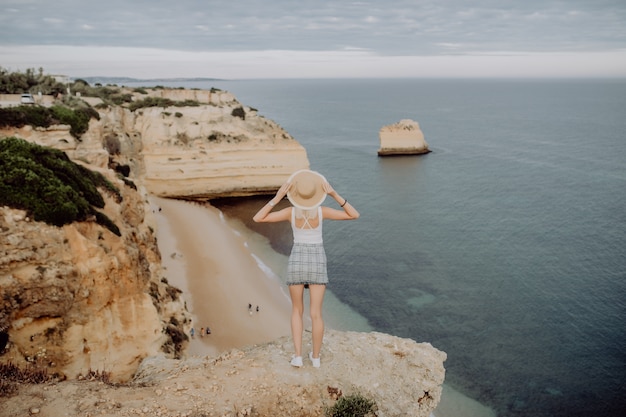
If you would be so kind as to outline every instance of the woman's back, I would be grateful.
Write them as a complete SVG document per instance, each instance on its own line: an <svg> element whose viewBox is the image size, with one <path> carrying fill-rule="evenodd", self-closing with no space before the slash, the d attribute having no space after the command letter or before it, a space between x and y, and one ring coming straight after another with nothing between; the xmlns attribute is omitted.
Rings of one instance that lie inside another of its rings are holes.
<svg viewBox="0 0 626 417"><path fill-rule="evenodd" d="M291 219L291 224L294 238L294 242L301 243L323 243L322 230L322 208L318 207L315 213L300 210L296 208L292 208Z"/></svg>

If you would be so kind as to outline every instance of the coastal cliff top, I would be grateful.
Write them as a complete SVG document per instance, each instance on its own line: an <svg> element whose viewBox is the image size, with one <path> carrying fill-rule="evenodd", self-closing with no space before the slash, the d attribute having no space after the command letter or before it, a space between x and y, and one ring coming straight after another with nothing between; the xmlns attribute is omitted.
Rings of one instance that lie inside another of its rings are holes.
<svg viewBox="0 0 626 417"><path fill-rule="evenodd" d="M133 416L137 415L156 416L323 416L326 409L334 404L338 398L358 395L374 401L379 415L392 416L429 416L439 402L444 376L443 362L447 355L426 343L420 343L380 333L341 332L329 330L326 335L321 369L313 368L307 360L302 368L294 368L289 365L290 339L285 337L270 343L241 350L233 350L216 357L193 357L182 361L153 357L145 359L130 384L112 385L99 381L69 381L40 385L22 385L17 396L0 400L4 416L9 417L37 414L45 416Z"/></svg>

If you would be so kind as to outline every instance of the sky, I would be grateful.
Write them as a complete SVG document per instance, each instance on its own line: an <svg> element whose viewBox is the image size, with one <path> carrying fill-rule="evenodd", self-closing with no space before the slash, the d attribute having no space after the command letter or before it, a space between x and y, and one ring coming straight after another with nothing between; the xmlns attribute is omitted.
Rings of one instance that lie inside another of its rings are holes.
<svg viewBox="0 0 626 417"><path fill-rule="evenodd" d="M368 0L358 1L328 0L44 0L0 0L0 67L13 71L43 68L47 74L63 74L71 77L114 76L148 79L198 77L232 79L278 78L374 78L382 77L529 78L626 77L626 0Z"/></svg>

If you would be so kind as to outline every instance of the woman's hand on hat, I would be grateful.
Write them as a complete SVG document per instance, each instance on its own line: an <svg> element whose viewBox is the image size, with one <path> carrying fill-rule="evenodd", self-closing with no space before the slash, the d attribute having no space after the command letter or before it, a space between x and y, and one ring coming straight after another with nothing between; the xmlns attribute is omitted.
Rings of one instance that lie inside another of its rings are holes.
<svg viewBox="0 0 626 417"><path fill-rule="evenodd" d="M325 193L329 195L333 196L333 193L335 193L335 191L328 181L325 181L322 183L322 187Z"/></svg>
<svg viewBox="0 0 626 417"><path fill-rule="evenodd" d="M289 182L285 182L279 189L276 194L276 196L280 198L282 200L287 194L292 184Z"/></svg>

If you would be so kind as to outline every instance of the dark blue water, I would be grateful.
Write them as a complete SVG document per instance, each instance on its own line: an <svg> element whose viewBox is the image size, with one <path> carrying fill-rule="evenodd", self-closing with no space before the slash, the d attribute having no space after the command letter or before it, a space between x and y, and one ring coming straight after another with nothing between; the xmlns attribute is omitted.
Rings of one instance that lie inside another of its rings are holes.
<svg viewBox="0 0 626 417"><path fill-rule="evenodd" d="M207 88L213 86L233 92L240 101L279 123L307 149L312 169L321 171L362 214L358 222L339 222L325 228L332 292L366 318L376 330L427 342L448 353L446 382L463 393L494 408L499 416L618 416L626 410L626 134L626 81L324 80L283 80L279 81L235 81L185 86ZM406 118L418 121L433 152L423 156L377 158L379 128Z"/></svg>

